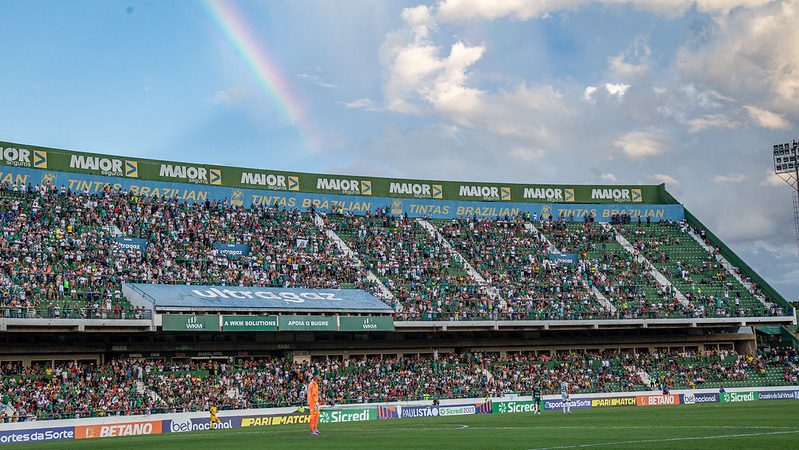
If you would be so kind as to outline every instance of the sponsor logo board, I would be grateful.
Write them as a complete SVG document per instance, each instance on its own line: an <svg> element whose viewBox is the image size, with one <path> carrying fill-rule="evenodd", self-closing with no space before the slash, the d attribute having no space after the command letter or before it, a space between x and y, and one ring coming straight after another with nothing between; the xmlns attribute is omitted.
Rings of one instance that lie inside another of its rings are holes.
<svg viewBox="0 0 799 450"><path fill-rule="evenodd" d="M299 190L299 180L297 176L291 177L286 175L276 174L266 172L242 171L240 179L240 184L247 186L252 186L266 188L272 190L278 190L282 191L291 190Z"/></svg>
<svg viewBox="0 0 799 450"><path fill-rule="evenodd" d="M377 406L377 415L378 419L398 419L400 416L400 406Z"/></svg>
<svg viewBox="0 0 799 450"><path fill-rule="evenodd" d="M310 422L310 414L293 413L291 414L265 415L259 416L241 417L241 427L251 427L274 426L301 424L306 424Z"/></svg>
<svg viewBox="0 0 799 450"><path fill-rule="evenodd" d="M162 432L170 432L172 433L210 430L211 428L210 420L207 418L188 418L181 420L164 420L162 426ZM232 417L220 417L220 423L215 424L217 429L227 429L238 428L240 423L240 419Z"/></svg>
<svg viewBox="0 0 799 450"><path fill-rule="evenodd" d="M339 316L340 327L340 331L390 331L394 329L392 317L388 316Z"/></svg>
<svg viewBox="0 0 799 450"><path fill-rule="evenodd" d="M178 315L164 314L162 317L162 331L219 331L219 316L215 315Z"/></svg>
<svg viewBox="0 0 799 450"><path fill-rule="evenodd" d="M677 405L681 403L679 394L668 394L666 395L640 395L636 396L636 400L637 406L656 406Z"/></svg>
<svg viewBox="0 0 799 450"><path fill-rule="evenodd" d="M391 182L389 185L389 194L409 196L422 199L426 198L439 199L443 199L443 186L439 184L404 182Z"/></svg>
<svg viewBox="0 0 799 450"><path fill-rule="evenodd" d="M372 195L372 188L371 181L351 178L332 178L318 177L316 184L316 190L344 194L349 194Z"/></svg>
<svg viewBox="0 0 799 450"><path fill-rule="evenodd" d="M432 406L404 406L400 408L400 418L436 417L440 416L439 415L439 408Z"/></svg>
<svg viewBox="0 0 799 450"><path fill-rule="evenodd" d="M796 395L796 391L781 390L783 391L763 391L759 392L759 400L790 400L797 399Z"/></svg>
<svg viewBox="0 0 799 450"><path fill-rule="evenodd" d="M592 407L592 399L586 398L572 398L569 400L571 409L577 409L588 408ZM561 399L555 399L551 400L544 400L543 409L546 410L559 410L563 408L565 401Z"/></svg>
<svg viewBox="0 0 799 450"><path fill-rule="evenodd" d="M75 439L75 427L54 427L52 428L46 428L23 430L18 430L0 431L0 444L8 444L25 443L40 442L58 440L70 440Z"/></svg>
<svg viewBox="0 0 799 450"><path fill-rule="evenodd" d="M477 409L475 405L463 405L461 406L442 406L438 407L440 416L449 416L470 415L477 414Z"/></svg>
<svg viewBox="0 0 799 450"><path fill-rule="evenodd" d="M326 410L320 410L320 423L339 423L365 421L376 420L378 416L375 408L365 408L363 409Z"/></svg>
<svg viewBox="0 0 799 450"><path fill-rule="evenodd" d="M277 331L278 327L278 321L277 316L240 316L224 315L222 318L224 331Z"/></svg>
<svg viewBox="0 0 799 450"><path fill-rule="evenodd" d="M750 392L728 392L722 393L720 397L720 401L725 403L732 402L747 402L756 401L760 398L758 392L748 391Z"/></svg>
<svg viewBox="0 0 799 450"><path fill-rule="evenodd" d="M534 410L534 401L503 401L499 402L493 402L493 411L497 413L508 413L531 412Z"/></svg>
<svg viewBox="0 0 799 450"><path fill-rule="evenodd" d="M609 407L632 406L636 406L637 402L636 397L610 397L612 398L607 398L591 399L591 407Z"/></svg>
<svg viewBox="0 0 799 450"><path fill-rule="evenodd" d="M480 200L493 201L501 200L502 201L512 201L510 187L504 186L492 186L470 185L459 185L458 195L463 198Z"/></svg>
<svg viewBox="0 0 799 450"><path fill-rule="evenodd" d="M682 403L688 405L708 403L714 403L719 402L719 393L689 393L687 394L683 394L682 399Z"/></svg>
<svg viewBox="0 0 799 450"><path fill-rule="evenodd" d="M75 439L87 439L109 437L144 435L158 434L162 433L162 421L145 421L143 422L134 422L110 424L105 424L78 426L75 427Z"/></svg>

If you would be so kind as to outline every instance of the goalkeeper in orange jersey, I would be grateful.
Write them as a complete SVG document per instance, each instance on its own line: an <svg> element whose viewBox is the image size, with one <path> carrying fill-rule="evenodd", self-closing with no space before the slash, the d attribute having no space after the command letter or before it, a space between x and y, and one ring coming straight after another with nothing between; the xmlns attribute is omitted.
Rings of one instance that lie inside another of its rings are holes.
<svg viewBox="0 0 799 450"><path fill-rule="evenodd" d="M307 390L308 407L310 411L310 429L312 435L319 435L320 433L317 428L320 415L319 410L320 403L319 402L318 382L319 376L315 374L309 384Z"/></svg>
<svg viewBox="0 0 799 450"><path fill-rule="evenodd" d="M218 424L221 426L221 421L217 416L217 407L214 405L212 405L209 410L210 416L210 429L216 429Z"/></svg>

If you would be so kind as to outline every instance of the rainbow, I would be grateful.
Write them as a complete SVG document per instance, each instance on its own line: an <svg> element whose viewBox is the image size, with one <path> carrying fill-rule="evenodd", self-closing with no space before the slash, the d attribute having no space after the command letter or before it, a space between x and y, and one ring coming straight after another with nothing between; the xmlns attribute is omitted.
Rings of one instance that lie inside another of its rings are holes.
<svg viewBox="0 0 799 450"><path fill-rule="evenodd" d="M210 15L226 40L242 55L244 61L275 106L295 125L301 124L304 116L304 109L302 104L293 92L278 66L267 50L256 38L245 21L235 7L232 1L220 0L205 0Z"/></svg>

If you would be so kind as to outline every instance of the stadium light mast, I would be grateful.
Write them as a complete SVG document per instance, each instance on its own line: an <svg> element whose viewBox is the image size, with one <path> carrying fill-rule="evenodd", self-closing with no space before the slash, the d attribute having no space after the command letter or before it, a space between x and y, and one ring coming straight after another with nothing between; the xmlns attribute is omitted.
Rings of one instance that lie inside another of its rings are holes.
<svg viewBox="0 0 799 450"><path fill-rule="evenodd" d="M797 247L797 254L799 254L799 141L793 139L792 143L777 144L773 145L774 173L790 185L795 192L793 196L793 208L796 231Z"/></svg>

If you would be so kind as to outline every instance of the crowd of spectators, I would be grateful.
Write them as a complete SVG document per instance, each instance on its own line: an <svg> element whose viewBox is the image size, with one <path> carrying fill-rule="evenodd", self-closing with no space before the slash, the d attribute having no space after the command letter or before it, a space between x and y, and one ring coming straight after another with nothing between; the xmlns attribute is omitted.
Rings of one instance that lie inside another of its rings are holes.
<svg viewBox="0 0 799 450"><path fill-rule="evenodd" d="M185 203L174 199L142 197L108 188L97 194L80 193L43 186L29 187L23 195L4 197L0 203L0 308L6 317L103 317L127 318L141 317L142 311L129 305L119 291L122 282L264 286L323 288L354 287L370 288L365 273L356 267L316 225L311 214L297 210L265 206L244 209L224 202ZM234 258L220 254L213 246L217 243L249 245L250 254ZM146 249L115 244L115 236L146 239Z"/></svg>
<svg viewBox="0 0 799 450"><path fill-rule="evenodd" d="M499 297L497 309L501 316L516 319L581 319L610 317L609 311L599 303L591 290L590 267L582 261L575 264L558 263L551 260L550 255L554 250L543 235L533 227L531 222L520 216L495 219L462 218L437 222L441 233L460 254L464 256L489 284L498 288Z"/></svg>
<svg viewBox="0 0 799 450"><path fill-rule="evenodd" d="M757 284L745 279L739 269L735 269L739 277L752 286L756 295L751 292L722 264L719 249L713 247L702 230L696 234L712 251L708 252L689 234L692 230L686 221L665 221L645 226L628 224L614 226L618 231L626 236L637 252L645 257L678 289L684 294L697 317L730 317L772 315L783 315L782 308L770 301Z"/></svg>
<svg viewBox="0 0 799 450"><path fill-rule="evenodd" d="M538 384L545 394L559 394L561 382L566 381L572 393L643 391L650 389L691 388L745 381L751 386L771 384L796 384L799 373L799 358L793 349L774 349L747 356L726 352L702 354L657 352L650 354L563 352L552 355L477 353L447 354L406 357L375 356L347 359L335 357L315 359L311 362L296 362L280 357L248 358L235 360L166 362L147 360L114 360L102 365L74 363L54 368L36 366L24 369L6 364L0 377L0 414L9 420L39 420L70 417L141 414L161 412L204 411L214 404L220 409L232 409L304 405L304 388L311 374L320 374L320 394L327 404L371 403L439 398L494 397L509 393L527 395ZM780 378L766 378L767 370L778 370Z"/></svg>
<svg viewBox="0 0 799 450"><path fill-rule="evenodd" d="M393 307L399 320L458 320L495 319L501 315L488 292L470 277L454 253L413 219L391 215L382 210L362 216L347 214L338 214L327 217L327 226L340 235L359 256L367 269L372 271L394 293Z"/></svg>
<svg viewBox="0 0 799 450"><path fill-rule="evenodd" d="M100 193L77 192L44 184L9 192L5 185L0 194L0 312L4 317L141 318L147 313L130 305L121 293L121 282L323 288L355 287L365 289L390 303L398 320L560 319L695 317L726 317L783 313L776 305L766 307L742 286L715 256L707 253L687 235L685 222L631 223L628 217L615 218L613 228L588 220L578 221L523 215L486 219L467 217L433 222L440 233L431 233L415 220L390 214L386 208L360 215L338 212L321 219L313 212L261 204L247 209L224 201L182 202L177 199L140 196L106 186ZM232 257L214 249L217 243L249 245L249 254ZM327 235L329 229L339 234L364 264L358 264ZM644 254L673 283L669 287L657 282L648 265L637 257ZM115 243L116 236L146 240L146 248ZM617 231L629 237L636 253L627 252L615 239ZM478 281L461 261L461 255L483 279ZM368 279L371 270L391 295ZM678 287L689 301L678 302L673 287ZM552 254L577 255L571 264Z"/></svg>

